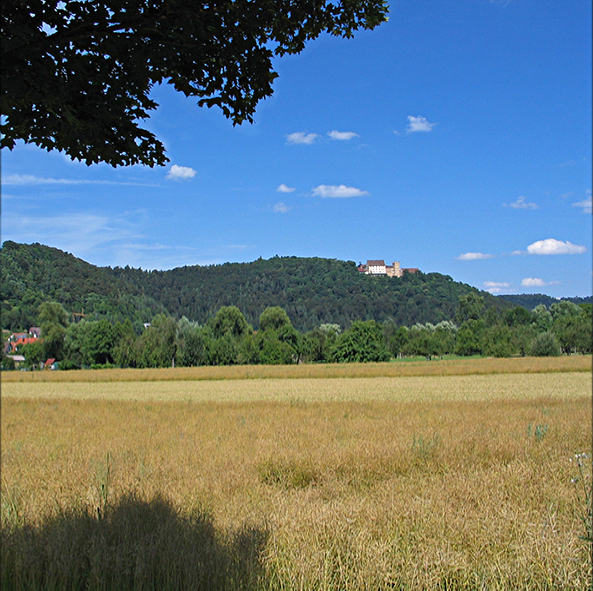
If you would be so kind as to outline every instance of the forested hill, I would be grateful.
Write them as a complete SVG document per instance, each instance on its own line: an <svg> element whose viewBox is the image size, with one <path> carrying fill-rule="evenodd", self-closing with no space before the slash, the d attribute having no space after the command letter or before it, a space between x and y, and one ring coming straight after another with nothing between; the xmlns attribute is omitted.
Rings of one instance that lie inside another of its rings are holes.
<svg viewBox="0 0 593 591"><path fill-rule="evenodd" d="M38 305L44 301L58 301L70 312L84 313L93 318L105 317L116 320L128 317L135 322L149 322L156 313L163 311L177 318L184 317L204 324L223 305L235 305L243 312L248 322L257 328L259 316L267 306L280 306L286 311L296 329L308 330L323 323L336 323L345 328L356 319L383 321L392 318L399 326L453 319L460 295L479 291L439 273L406 274L401 278L375 277L359 274L354 262L317 258L277 257L268 260L260 259L250 263L228 263L223 265L182 267L167 271L144 271L140 269L96 267L60 250L37 244L29 245L5 242L0 250L2 315L2 327L11 329L26 328L34 322ZM488 306L507 308L513 305L485 292L480 292Z"/></svg>
<svg viewBox="0 0 593 591"><path fill-rule="evenodd" d="M97 267L60 250L38 244L29 245L6 241L0 250L2 328L13 330L27 329L36 324L38 306L45 301L59 302L71 313L86 313L92 318L107 317L115 321L129 319L136 323L148 321L154 315L165 310L161 304L145 295L131 283L116 278L112 269Z"/></svg>

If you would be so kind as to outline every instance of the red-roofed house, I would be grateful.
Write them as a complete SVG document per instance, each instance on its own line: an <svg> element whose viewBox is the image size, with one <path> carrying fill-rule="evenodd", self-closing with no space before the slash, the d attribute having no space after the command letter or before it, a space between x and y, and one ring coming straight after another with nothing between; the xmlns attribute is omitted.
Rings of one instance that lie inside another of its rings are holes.
<svg viewBox="0 0 593 591"><path fill-rule="evenodd" d="M40 329L34 327L27 333L13 333L4 345L4 352L7 354L13 354L20 351L24 345L37 341L40 336Z"/></svg>

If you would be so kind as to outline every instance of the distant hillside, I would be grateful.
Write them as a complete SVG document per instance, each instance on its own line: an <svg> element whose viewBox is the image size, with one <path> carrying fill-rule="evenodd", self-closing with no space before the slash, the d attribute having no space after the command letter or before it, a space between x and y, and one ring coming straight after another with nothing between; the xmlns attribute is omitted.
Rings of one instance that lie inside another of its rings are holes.
<svg viewBox="0 0 593 591"><path fill-rule="evenodd" d="M45 301L55 301L61 303L69 312L84 313L93 318L106 316L113 320L122 320L129 318L134 322L146 322L156 314L165 310L161 304L145 295L131 283L117 279L110 268L97 267L60 250L38 244L29 245L6 241L0 250L2 328L28 328L35 323L38 305Z"/></svg>
<svg viewBox="0 0 593 591"><path fill-rule="evenodd" d="M392 318L399 326L453 319L459 296L479 290L438 273L405 274L402 278L375 277L359 274L354 262L317 258L277 257L268 260L260 259L250 263L231 263L209 266L188 266L166 271L144 271L140 269L97 267L60 250L37 244L29 245L5 242L0 250L2 281L2 328L27 328L35 318L37 306L44 300L58 301L70 312L83 312L94 318L107 317L113 320L129 318L136 322L145 322L158 312L163 311L177 318L183 316L204 324L222 305L237 305L256 329L260 313L268 306L280 306L286 311L297 330L308 330L322 323L336 323L346 328L355 319L383 321ZM480 291L488 306L507 308L513 304Z"/></svg>
<svg viewBox="0 0 593 591"><path fill-rule="evenodd" d="M529 310L532 310L539 305L542 304L547 307L559 301L564 300L572 302L576 304L587 303L593 303L593 296L585 297L586 298L581 297L561 298L561 300L544 294L516 294L512 295L500 295L498 297L517 306L517 305L522 306Z"/></svg>

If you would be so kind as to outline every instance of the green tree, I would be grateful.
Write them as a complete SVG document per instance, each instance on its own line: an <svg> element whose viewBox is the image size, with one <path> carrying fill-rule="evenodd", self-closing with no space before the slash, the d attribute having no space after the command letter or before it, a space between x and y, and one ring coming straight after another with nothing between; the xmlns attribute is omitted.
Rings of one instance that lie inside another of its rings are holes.
<svg viewBox="0 0 593 591"><path fill-rule="evenodd" d="M138 337L130 319L127 319L123 322L117 322L114 327L115 339L115 344L113 348L113 357L114 363L120 367L136 367L138 355Z"/></svg>
<svg viewBox="0 0 593 591"><path fill-rule="evenodd" d="M21 352L25 359L25 366L33 368L39 368L40 364L46 359L45 354L45 349L43 344L39 339L23 345Z"/></svg>
<svg viewBox="0 0 593 591"><path fill-rule="evenodd" d="M482 320L471 318L461 324L457 333L455 352L460 355L467 356L481 354L483 349L485 324Z"/></svg>
<svg viewBox="0 0 593 591"><path fill-rule="evenodd" d="M470 292L459 297L458 304L455 316L455 322L459 325L468 320L478 320L483 318L485 302L484 298L475 292Z"/></svg>
<svg viewBox="0 0 593 591"><path fill-rule="evenodd" d="M503 316L506 323L509 327L520 326L524 326L530 324L534 319L533 315L525 308L521 306L517 306L510 310L504 312Z"/></svg>
<svg viewBox="0 0 593 591"><path fill-rule="evenodd" d="M417 324L411 327L408 333L408 340L403 350L406 355L415 356L423 356L430 360L433 355L439 354L438 341L435 335L435 329L433 325L428 323L427 325Z"/></svg>
<svg viewBox="0 0 593 591"><path fill-rule="evenodd" d="M382 327L373 320L369 321L356 321L352 323L351 327L340 336L336 344L334 351L334 359L339 362L371 362L388 361L390 356L383 339L383 334Z"/></svg>
<svg viewBox="0 0 593 591"><path fill-rule="evenodd" d="M485 330L483 352L485 355L499 358L511 356L517 352L516 342L514 338L514 333L508 324L504 324L500 323L490 327Z"/></svg>
<svg viewBox="0 0 593 591"><path fill-rule="evenodd" d="M525 326L523 325L512 327L512 337L513 349L522 356L529 354L530 347L533 340L538 334L538 330L533 323L531 326Z"/></svg>
<svg viewBox="0 0 593 591"><path fill-rule="evenodd" d="M167 160L162 143L150 132L139 126L138 121L146 118L158 105L150 96L151 88L161 83L167 83L186 96L197 98L200 106L217 106L236 124L252 120L258 101L272 95L272 82L277 77L272 62L274 56L300 53L308 42L324 32L349 38L358 28L371 29L386 21L388 8L384 0L352 0L336 3L320 0L216 0L207 3L181 0L105 0L89 1L4 0L2 7L2 42L1 65L2 147L12 148L19 139L48 150L57 149L88 164L105 162L115 166L141 163L148 166L163 165Z"/></svg>
<svg viewBox="0 0 593 591"><path fill-rule="evenodd" d="M252 333L247 333L240 341L236 360L237 364L244 365L254 365L260 363L260 354L256 339Z"/></svg>
<svg viewBox="0 0 593 591"><path fill-rule="evenodd" d="M304 334L300 342L300 348L302 360L310 362L326 362L330 360L332 350L341 331L339 325L335 324L323 324Z"/></svg>
<svg viewBox="0 0 593 591"><path fill-rule="evenodd" d="M556 314L552 324L552 331L556 336L559 342L563 352L569 354L577 352L582 353L590 353L592 348L592 328L590 311L577 305L572 304L573 308L563 307L562 312ZM571 302L560 302L563 304L571 304Z"/></svg>
<svg viewBox="0 0 593 591"><path fill-rule="evenodd" d="M407 344L410 338L409 330L410 329L404 326L398 327L396 323L392 320L384 322L384 341L388 349L393 357L397 357L405 352Z"/></svg>
<svg viewBox="0 0 593 591"><path fill-rule="evenodd" d="M153 318L151 325L144 331L138 340L137 345L137 364L141 367L164 367L171 366L174 362L176 351L176 342L177 324L173 319L162 314L159 314Z"/></svg>
<svg viewBox="0 0 593 591"><path fill-rule="evenodd" d="M116 334L113 325L106 319L102 319L96 322L89 323L88 328L84 337L82 347L83 359L84 365L92 365L97 364L101 365L113 363L114 359L113 355L116 342Z"/></svg>
<svg viewBox="0 0 593 591"><path fill-rule="evenodd" d="M235 338L239 338L253 330L247 322L244 316L237 306L224 306L219 309L216 315L209 324L210 324L215 338L219 338L228 334Z"/></svg>
<svg viewBox="0 0 593 591"><path fill-rule="evenodd" d="M444 320L438 323L435 327L434 334L434 338L436 341L436 346L437 354L440 355L449 354L454 352L456 341L456 337L458 329L456 325L451 321Z"/></svg>
<svg viewBox="0 0 593 591"><path fill-rule="evenodd" d="M40 323L42 333L44 354L45 358L50 358L61 359L64 342L65 337L70 315L59 303L51 302L43 302L38 309L38 316Z"/></svg>
<svg viewBox="0 0 593 591"><path fill-rule="evenodd" d="M79 322L70 324L67 329L64 339L63 359L68 362L67 367L72 368L81 368L84 363L84 354L83 352L84 344L87 338L86 335L91 324L84 319Z"/></svg>
<svg viewBox="0 0 593 591"><path fill-rule="evenodd" d="M533 320L533 325L538 331L542 332L549 331L552 325L552 316L544 304L540 304L534 308L532 312Z"/></svg>
<svg viewBox="0 0 593 591"><path fill-rule="evenodd" d="M529 355L534 356L542 357L551 356L557 356L561 355L561 348L557 338L552 332L545 332L537 335L532 342L529 351Z"/></svg>
<svg viewBox="0 0 593 591"><path fill-rule="evenodd" d="M286 312L280 306L275 306L266 308L259 317L259 331L275 330L275 331L285 326L293 326Z"/></svg>

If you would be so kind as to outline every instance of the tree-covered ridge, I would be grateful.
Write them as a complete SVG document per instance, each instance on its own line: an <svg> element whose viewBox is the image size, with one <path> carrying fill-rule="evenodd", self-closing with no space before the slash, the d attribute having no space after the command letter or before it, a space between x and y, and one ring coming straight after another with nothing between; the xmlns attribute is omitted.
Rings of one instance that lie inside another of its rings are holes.
<svg viewBox="0 0 593 591"><path fill-rule="evenodd" d="M355 262L321 258L275 257L267 260L259 259L250 263L230 263L208 266L186 266L167 271L145 271L140 269L97 267L60 250L37 244L29 245L6 242L0 250L0 262L2 270L2 327L16 330L31 327L39 305L45 301L59 302L70 312L84 312L93 319L106 318L114 322L128 318L134 323L148 322L156 313L162 312L178 319L184 316L203 325L223 306L237 306L254 329L258 328L260 314L268 307L278 306L285 310L293 325L299 331L310 330L323 324L337 324L345 328L357 320L394 321L398 326L439 322L453 319L460 296L479 291L439 273L404 274L403 278L376 277L358 273ZM506 308L511 305L485 292L479 292L485 299L487 307Z"/></svg>
<svg viewBox="0 0 593 591"><path fill-rule="evenodd" d="M60 302L69 313L86 313L90 319L106 317L113 321L129 319L133 322L147 322L157 313L166 311L161 305L145 295L130 282L125 282L115 277L111 269L97 267L58 249L38 244L29 245L6 241L0 250L2 326L11 330L26 329L33 325L40 304L47 301Z"/></svg>
<svg viewBox="0 0 593 591"><path fill-rule="evenodd" d="M234 305L240 308L249 323L257 329L259 316L266 307L279 306L285 310L297 330L308 330L325 323L335 323L346 327L356 320L374 320L380 322L392 318L399 326L420 322L438 322L453 317L460 296L476 289L454 281L450 277L435 273L406 274L401 278L376 277L360 274L354 262L320 258L275 257L267 260L259 259L250 263L227 263L222 265L182 267L167 271L114 270L118 277L144 287L144 293L156 299L176 317L184 316L204 324L222 306ZM508 305L483 292L490 306L504 307Z"/></svg>

